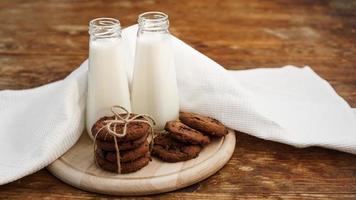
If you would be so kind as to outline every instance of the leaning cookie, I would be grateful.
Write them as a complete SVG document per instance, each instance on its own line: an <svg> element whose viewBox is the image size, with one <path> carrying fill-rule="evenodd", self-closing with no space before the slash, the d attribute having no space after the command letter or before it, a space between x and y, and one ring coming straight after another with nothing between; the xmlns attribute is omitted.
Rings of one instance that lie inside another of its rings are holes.
<svg viewBox="0 0 356 200"><path fill-rule="evenodd" d="M150 126L146 123L144 122L140 122L134 121L136 122L132 122L128 123L127 128L126 136L119 138L116 139L121 142L125 142L135 140L140 138L147 134L150 130ZM104 127L107 122L115 119L115 116L107 116L100 118L93 126L91 130L92 135L95 137L96 134L96 140L109 141L114 141L114 136L108 133L108 129ZM111 129L116 130L117 133L122 133L124 125L125 124L113 124L111 128ZM141 117L142 118L136 118L141 120L145 120L145 119Z"/></svg>
<svg viewBox="0 0 356 200"><path fill-rule="evenodd" d="M144 143L147 140L148 134L147 132L143 137L139 138L138 139L125 142L118 142L118 146L120 150L127 150L134 149L138 147ZM97 140L96 145L97 143L97 148L102 149L106 151L116 151L115 145L114 141L107 141Z"/></svg>
<svg viewBox="0 0 356 200"><path fill-rule="evenodd" d="M186 161L197 157L199 154L202 148L200 145L196 145L183 143L177 141L173 139L167 134L162 134L164 135L157 136L154 140L154 145L152 151L152 155L166 162L175 162Z"/></svg>
<svg viewBox="0 0 356 200"><path fill-rule="evenodd" d="M207 134L217 137L222 137L228 134L228 129L220 122L219 121L212 118L200 115L195 113L181 112L180 113L179 118L181 122L182 122L190 127Z"/></svg>
<svg viewBox="0 0 356 200"><path fill-rule="evenodd" d="M150 155L151 154L147 153L145 155L131 162L127 162L121 163L121 172L122 174L135 172L141 169L147 165L148 165L151 159ZM111 162L99 156L96 156L96 159L98 166L107 171L114 172L116 173L117 171L117 163L115 162Z"/></svg>
<svg viewBox="0 0 356 200"><path fill-rule="evenodd" d="M130 150L120 151L120 161L123 162L129 162L137 159L143 156L147 153L149 152L149 145L148 141L147 141L137 148ZM105 153L100 155L104 155L104 158L111 162L116 162L117 160L116 150L115 152L110 151L112 152L103 152ZM100 152L100 149L99 150Z"/></svg>
<svg viewBox="0 0 356 200"><path fill-rule="evenodd" d="M170 121L166 123L165 128L168 131L170 136L179 141L192 144L196 144L205 145L211 142L208 136L206 136L200 132L191 128L184 124L179 121Z"/></svg>

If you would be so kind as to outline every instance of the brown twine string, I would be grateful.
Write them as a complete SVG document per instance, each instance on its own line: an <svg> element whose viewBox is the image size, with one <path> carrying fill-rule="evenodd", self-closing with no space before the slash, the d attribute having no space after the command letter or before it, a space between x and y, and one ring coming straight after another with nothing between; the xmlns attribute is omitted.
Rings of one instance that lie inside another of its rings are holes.
<svg viewBox="0 0 356 200"><path fill-rule="evenodd" d="M120 138L126 136L127 132L127 127L129 123L134 122L140 122L148 124L150 127L150 138L151 136L150 150L151 150L153 146L154 136L154 131L153 127L155 124L155 122L151 116L144 114L134 114L129 112L128 110L121 106L113 106L110 111L114 114L115 118L116 119L112 119L103 121L104 125L95 133L94 142L94 156L96 156L96 152L97 146L96 142L97 140L96 138L100 131L106 128L107 132L105 133L111 135L114 137L114 141L116 152L117 164L118 168L117 173L121 175L121 165L120 160L121 160L117 137ZM117 133L116 130L117 126L124 124L123 130L122 133ZM115 109L119 109L125 112L120 114L119 114ZM145 119L146 120L140 119L136 119L141 117ZM124 113L124 117L120 116ZM96 159L94 159L96 163L97 165ZM132 117L130 116L133 115Z"/></svg>

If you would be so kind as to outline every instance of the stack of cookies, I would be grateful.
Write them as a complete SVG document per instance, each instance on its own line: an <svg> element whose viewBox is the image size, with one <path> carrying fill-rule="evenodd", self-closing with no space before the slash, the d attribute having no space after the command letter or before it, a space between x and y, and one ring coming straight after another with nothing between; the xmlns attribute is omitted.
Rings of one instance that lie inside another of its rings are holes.
<svg viewBox="0 0 356 200"><path fill-rule="evenodd" d="M150 154L149 143L147 139L150 133L150 127L147 123L134 121L127 124L126 135L123 137L116 137L117 141L117 147L119 148L120 158L121 173L129 173L137 171L142 168L146 166L151 160ZM96 136L96 143L95 156L96 162L102 169L113 172L118 172L117 159L116 149L115 145L114 136L109 134L108 130L105 126L108 120L112 120L116 118L113 116L111 117L104 117L98 120L92 127L91 131L94 137ZM124 124L112 124L116 127L111 127L111 130L115 130L116 133L122 133L123 131ZM141 120L146 120L141 118L137 118Z"/></svg>
<svg viewBox="0 0 356 200"><path fill-rule="evenodd" d="M204 146L210 143L211 139L216 138L224 137L228 132L227 128L223 124L216 120L212 118L193 113L181 112L179 118L179 120L167 122L165 127L166 133L162 134L158 136L154 139L154 144L152 152L152 155L164 161L169 162L177 162L189 160L197 157Z"/></svg>

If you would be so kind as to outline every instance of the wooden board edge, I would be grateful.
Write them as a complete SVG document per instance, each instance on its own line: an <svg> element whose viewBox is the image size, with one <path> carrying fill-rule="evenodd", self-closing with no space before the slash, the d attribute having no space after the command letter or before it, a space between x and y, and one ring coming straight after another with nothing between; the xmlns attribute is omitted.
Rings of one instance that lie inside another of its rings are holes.
<svg viewBox="0 0 356 200"><path fill-rule="evenodd" d="M101 178L93 176L89 176L90 182L101 182L100 186L86 183L89 181L82 179L82 174L80 174L75 170L67 166L58 159L46 168L55 176L62 181L77 188L88 191L105 194L125 196L136 196L162 193L172 191L183 188L201 181L211 176L221 169L230 159L234 151L236 143L236 137L233 130L229 130L229 134L225 137L224 142L218 153L220 154L216 154L209 159L189 169L176 174L171 174L140 181L134 179L132 180L129 179L114 181L111 178L110 181L106 181ZM216 163L216 165L212 165L211 163ZM64 171L68 171L65 174Z"/></svg>

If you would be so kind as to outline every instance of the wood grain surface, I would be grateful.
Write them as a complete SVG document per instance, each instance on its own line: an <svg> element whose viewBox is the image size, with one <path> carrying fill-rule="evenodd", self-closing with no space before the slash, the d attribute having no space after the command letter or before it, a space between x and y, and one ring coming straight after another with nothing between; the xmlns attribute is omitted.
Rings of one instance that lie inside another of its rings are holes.
<svg viewBox="0 0 356 200"><path fill-rule="evenodd" d="M300 66L309 65L322 77L329 81L335 89L351 106L356 107L356 2L351 0L292 0L288 1L226 0L204 0L157 1L153 0L131 1L56 1L52 0L44 1L0 0L0 89L21 89L34 87L64 78L88 56L88 41L87 24L90 19L103 16L119 18L124 26L135 23L138 14L150 10L159 10L169 14L171 22L171 32L192 46L213 59L228 69L246 69L260 67L275 67L291 64ZM145 197L147 199L239 199L356 199L356 156L349 154L315 147L303 149L298 149L285 145L255 138L242 133L237 133L237 147L231 160L221 171L206 180L187 188L175 192ZM60 181L44 169L34 174L9 184L0 187L0 199L105 199L114 197L81 191Z"/></svg>

